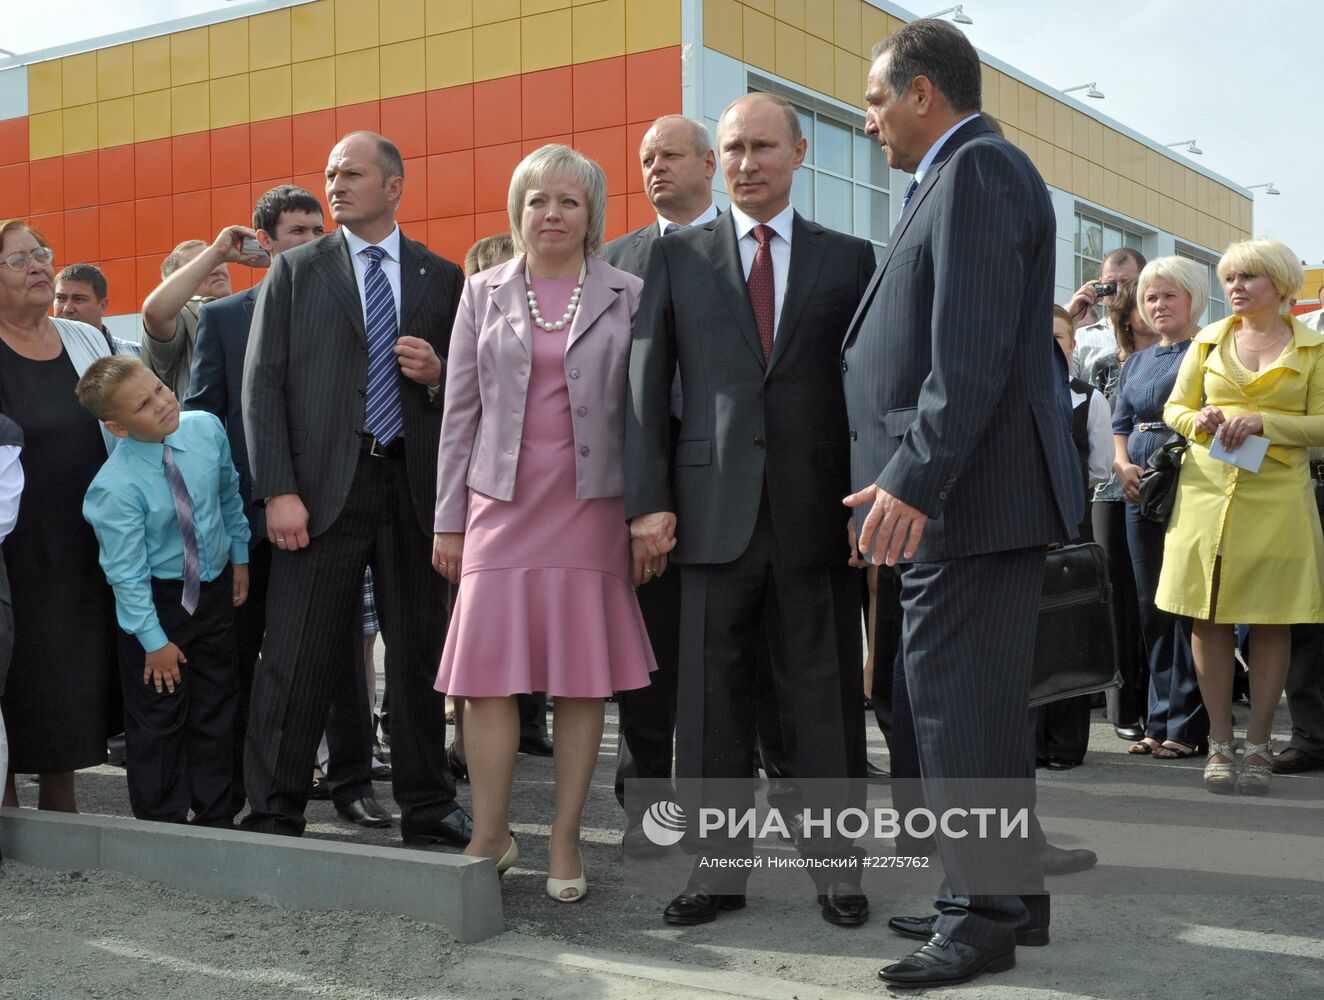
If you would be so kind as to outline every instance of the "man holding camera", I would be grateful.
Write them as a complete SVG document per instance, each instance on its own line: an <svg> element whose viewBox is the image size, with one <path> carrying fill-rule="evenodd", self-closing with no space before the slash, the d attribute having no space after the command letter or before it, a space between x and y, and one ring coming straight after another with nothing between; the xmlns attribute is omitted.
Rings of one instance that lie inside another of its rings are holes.
<svg viewBox="0 0 1324 1000"><path fill-rule="evenodd" d="M1119 286L1138 277L1147 261L1141 252L1133 248L1123 247L1108 253L1102 262L1098 281L1087 281L1075 294L1066 308L1076 327L1076 347L1072 361L1072 374L1086 382L1095 361L1119 349L1106 309ZM1099 316L1098 306L1104 307L1103 314Z"/></svg>

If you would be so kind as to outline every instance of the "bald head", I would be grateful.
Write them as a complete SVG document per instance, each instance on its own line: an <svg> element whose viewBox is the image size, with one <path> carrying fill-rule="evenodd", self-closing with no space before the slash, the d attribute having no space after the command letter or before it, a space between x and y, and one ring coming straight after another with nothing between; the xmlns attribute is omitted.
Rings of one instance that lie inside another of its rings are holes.
<svg viewBox="0 0 1324 1000"><path fill-rule="evenodd" d="M667 221L687 225L706 211L712 201L711 182L716 170L716 163L707 129L702 123L677 115L669 115L656 120L643 137L639 154L644 188L656 212Z"/></svg>

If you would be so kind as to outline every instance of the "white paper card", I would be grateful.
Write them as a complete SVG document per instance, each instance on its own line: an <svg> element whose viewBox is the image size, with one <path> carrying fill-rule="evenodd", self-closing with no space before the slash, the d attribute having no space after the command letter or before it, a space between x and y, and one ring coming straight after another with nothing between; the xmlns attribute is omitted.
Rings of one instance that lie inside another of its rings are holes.
<svg viewBox="0 0 1324 1000"><path fill-rule="evenodd" d="M1251 435L1236 449L1230 451L1224 447L1221 439L1215 436L1209 448L1211 457L1254 473L1258 471L1265 456L1270 443L1268 438L1257 435Z"/></svg>

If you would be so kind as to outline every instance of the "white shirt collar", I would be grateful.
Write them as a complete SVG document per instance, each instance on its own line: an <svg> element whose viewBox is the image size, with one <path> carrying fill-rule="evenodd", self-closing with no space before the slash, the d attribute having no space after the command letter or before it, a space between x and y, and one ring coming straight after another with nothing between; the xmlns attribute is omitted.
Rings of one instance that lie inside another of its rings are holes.
<svg viewBox="0 0 1324 1000"><path fill-rule="evenodd" d="M783 210L766 223L779 236L789 245L791 240L794 212L794 206L789 204ZM737 239L743 239L759 222L746 214L733 204L730 209L736 229Z"/></svg>
<svg viewBox="0 0 1324 1000"><path fill-rule="evenodd" d="M400 259L399 252L400 231L397 224L388 235L377 244L385 253L387 258L398 263ZM355 234L347 228L343 227L346 241L351 257L356 257L367 247L372 245Z"/></svg>
<svg viewBox="0 0 1324 1000"><path fill-rule="evenodd" d="M710 203L707 209L689 223L680 225L684 228L706 224L717 217L718 211L715 204ZM658 214L656 219L660 236L666 234L666 227L673 222Z"/></svg>
<svg viewBox="0 0 1324 1000"><path fill-rule="evenodd" d="M941 149L954 133L969 122L981 116L979 112L975 112L950 127L928 150L916 169L914 175L917 187L923 180L925 174L936 158Z"/></svg>

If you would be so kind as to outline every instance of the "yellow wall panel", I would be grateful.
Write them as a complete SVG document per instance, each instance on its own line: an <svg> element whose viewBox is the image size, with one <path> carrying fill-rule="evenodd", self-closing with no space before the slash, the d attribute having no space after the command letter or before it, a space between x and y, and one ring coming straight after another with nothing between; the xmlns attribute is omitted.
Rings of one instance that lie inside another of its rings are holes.
<svg viewBox="0 0 1324 1000"><path fill-rule="evenodd" d="M778 21L775 26L775 53L776 63L775 72L779 75L803 85L806 78L806 62L805 33L801 29Z"/></svg>
<svg viewBox="0 0 1324 1000"><path fill-rule="evenodd" d="M169 136L172 130L171 111L171 92L167 89L146 93L136 94L134 98L134 137L136 142L148 141Z"/></svg>
<svg viewBox="0 0 1324 1000"><path fill-rule="evenodd" d="M291 60L291 10L283 9L249 17L248 47L250 72L288 64Z"/></svg>
<svg viewBox="0 0 1324 1000"><path fill-rule="evenodd" d="M35 160L63 155L63 113L60 109L29 115L29 158Z"/></svg>
<svg viewBox="0 0 1324 1000"><path fill-rule="evenodd" d="M1055 117L1054 106L1057 102L1046 95L1040 95L1038 102L1038 117L1033 129L1040 139L1051 142L1054 134L1054 121Z"/></svg>
<svg viewBox="0 0 1324 1000"><path fill-rule="evenodd" d="M97 149L97 105L80 105L76 107L66 107L64 120L65 142L65 157L72 152L84 152Z"/></svg>
<svg viewBox="0 0 1324 1000"><path fill-rule="evenodd" d="M524 17L520 20L521 40L521 72L534 72L571 64L572 60L571 25L571 12L568 8ZM622 17L622 47L623 43L624 2L619 5Z"/></svg>
<svg viewBox="0 0 1324 1000"><path fill-rule="evenodd" d="M1105 169L1103 173L1103 189L1102 204L1116 210L1119 193L1119 176L1113 171Z"/></svg>
<svg viewBox="0 0 1324 1000"><path fill-rule="evenodd" d="M775 0L739 0L744 6L765 14L771 17L775 12Z"/></svg>
<svg viewBox="0 0 1324 1000"><path fill-rule="evenodd" d="M1119 134L1110 128L1105 128L1103 132L1103 164L1107 170L1119 171Z"/></svg>
<svg viewBox="0 0 1324 1000"><path fill-rule="evenodd" d="M171 86L175 87L209 80L209 57L210 51L208 29L204 27L170 35L170 48Z"/></svg>
<svg viewBox="0 0 1324 1000"><path fill-rule="evenodd" d="M1088 180L1087 197L1099 204L1105 204L1104 191L1104 168L1100 165L1090 161L1087 168L1088 174Z"/></svg>
<svg viewBox="0 0 1324 1000"><path fill-rule="evenodd" d="M861 32L859 54L868 61L873 46L891 33L887 15L868 4L863 4L861 11Z"/></svg>
<svg viewBox="0 0 1324 1000"><path fill-rule="evenodd" d="M473 24L475 26L520 18L521 8L520 0L472 0L471 4ZM453 0L458 5L464 0Z"/></svg>
<svg viewBox="0 0 1324 1000"><path fill-rule="evenodd" d="M335 57L325 58L294 63L291 68L291 86L292 112L296 114L336 107L335 74Z"/></svg>
<svg viewBox="0 0 1324 1000"><path fill-rule="evenodd" d="M1018 91L1017 119L1022 130L1030 134L1036 134L1038 120L1039 92L1033 88L1021 86Z"/></svg>
<svg viewBox="0 0 1324 1000"><path fill-rule="evenodd" d="M1102 164L1103 158L1103 125L1097 121L1089 119L1087 125L1088 147L1086 155L1093 162Z"/></svg>
<svg viewBox="0 0 1324 1000"><path fill-rule="evenodd" d="M60 59L43 62L33 63L28 66L28 113L34 115L57 110L63 106L62 91L62 68Z"/></svg>
<svg viewBox="0 0 1324 1000"><path fill-rule="evenodd" d="M1082 157L1073 153L1071 175L1070 190L1079 197L1088 198L1089 183L1088 170L1088 161Z"/></svg>
<svg viewBox="0 0 1324 1000"><path fill-rule="evenodd" d="M1073 125L1073 111L1064 102L1054 102L1053 109L1054 120L1051 141L1060 148L1069 149L1072 143Z"/></svg>
<svg viewBox="0 0 1324 1000"><path fill-rule="evenodd" d="M805 28L806 6L806 0L775 0L774 9L774 15L776 19L789 25L799 28Z"/></svg>
<svg viewBox="0 0 1324 1000"><path fill-rule="evenodd" d="M429 90L473 83L473 60L472 29L464 29L443 34L430 36L425 39L426 81Z"/></svg>
<svg viewBox="0 0 1324 1000"><path fill-rule="evenodd" d="M1163 229L1170 232L1175 228L1176 213L1175 212L1175 205L1172 199L1166 196L1161 196L1159 203L1158 225Z"/></svg>
<svg viewBox="0 0 1324 1000"><path fill-rule="evenodd" d="M379 40L382 45L424 37L426 18L423 0L379 0Z"/></svg>
<svg viewBox="0 0 1324 1000"><path fill-rule="evenodd" d="M1000 117L1000 80L1001 74L995 69L981 64L981 98L982 110L995 117Z"/></svg>
<svg viewBox="0 0 1324 1000"><path fill-rule="evenodd" d="M379 48L373 48L338 54L335 58L336 75L335 90L337 106L378 100L381 96L380 87Z"/></svg>
<svg viewBox="0 0 1324 1000"><path fill-rule="evenodd" d="M209 104L210 90L208 81L171 88L171 133L175 135L207 130L211 127L211 121Z"/></svg>
<svg viewBox="0 0 1324 1000"><path fill-rule="evenodd" d="M775 43L774 22L772 17L746 5L743 12L743 58L745 62L770 71L775 71Z"/></svg>
<svg viewBox="0 0 1324 1000"><path fill-rule="evenodd" d="M97 64L95 52L89 52L67 57L61 60L62 82L62 102L65 107L70 107L95 103L97 99Z"/></svg>
<svg viewBox="0 0 1324 1000"><path fill-rule="evenodd" d="M1175 178L1177 167L1175 163L1164 156L1160 161L1160 177L1159 190L1162 195L1169 198L1175 197Z"/></svg>
<svg viewBox="0 0 1324 1000"><path fill-rule="evenodd" d="M865 88L866 62L853 51L835 48L835 84L833 95L839 100L856 107L863 107L863 95Z"/></svg>
<svg viewBox="0 0 1324 1000"><path fill-rule="evenodd" d="M424 39L422 37L380 47L380 94L383 99L426 91L426 64Z"/></svg>
<svg viewBox="0 0 1324 1000"><path fill-rule="evenodd" d="M835 0L833 16L833 41L838 47L857 54L861 43L861 9L860 0Z"/></svg>
<svg viewBox="0 0 1324 1000"><path fill-rule="evenodd" d="M210 84L210 128L223 128L250 122L249 93L249 75L245 73L211 80Z"/></svg>
<svg viewBox="0 0 1324 1000"><path fill-rule="evenodd" d="M337 54L377 47L379 41L379 9L378 0L334 0L335 45Z"/></svg>
<svg viewBox="0 0 1324 1000"><path fill-rule="evenodd" d="M97 99L103 101L123 97L130 97L133 93L133 50L131 45L121 45L100 50L96 53L97 61Z"/></svg>
<svg viewBox="0 0 1324 1000"><path fill-rule="evenodd" d="M1145 155L1146 168L1144 178L1146 186L1156 192L1160 191L1162 167L1165 157L1161 154L1151 149L1146 149Z"/></svg>
<svg viewBox="0 0 1324 1000"><path fill-rule="evenodd" d="M575 63L621 56L626 52L626 11L625 0L606 0L582 6L574 7L571 13L572 27L572 59ZM527 41L530 37L527 33L523 36Z"/></svg>
<svg viewBox="0 0 1324 1000"><path fill-rule="evenodd" d="M132 143L134 139L133 96L128 96L100 102L97 106L98 133L98 145L102 148Z"/></svg>
<svg viewBox="0 0 1324 1000"><path fill-rule="evenodd" d="M827 94L832 93L835 86L835 49L831 43L807 31L805 38L806 48L806 68L805 85L816 91Z"/></svg>
<svg viewBox="0 0 1324 1000"><path fill-rule="evenodd" d="M135 94L143 94L167 90L171 84L171 44L169 35L133 42L133 81Z"/></svg>
<svg viewBox="0 0 1324 1000"><path fill-rule="evenodd" d="M253 121L258 121L287 116L293 114L291 79L291 68L288 64L250 72L249 77L249 95L250 114Z"/></svg>
<svg viewBox="0 0 1324 1000"><path fill-rule="evenodd" d="M249 25L247 19L240 18L211 25L209 29L209 45L211 72L212 77L226 77L249 72Z"/></svg>
<svg viewBox="0 0 1324 1000"><path fill-rule="evenodd" d="M292 61L297 62L331 56L335 51L335 10L330 0L322 2L302 5L290 9L290 41Z"/></svg>
<svg viewBox="0 0 1324 1000"><path fill-rule="evenodd" d="M521 46L520 25L517 19L475 26L473 30L473 63L476 80L493 79L520 74Z"/></svg>
<svg viewBox="0 0 1324 1000"><path fill-rule="evenodd" d="M473 23L471 5L465 0L425 0L425 31L427 35L440 34L471 27Z"/></svg>
<svg viewBox="0 0 1324 1000"><path fill-rule="evenodd" d="M571 8L572 4L571 0L521 0L521 14L526 17L530 15Z"/></svg>
<svg viewBox="0 0 1324 1000"><path fill-rule="evenodd" d="M637 52L681 44L680 4L676 2L659 3L655 0L626 0L626 52Z"/></svg>
<svg viewBox="0 0 1324 1000"><path fill-rule="evenodd" d="M1054 146L1054 167L1055 185L1067 191L1072 191L1072 156L1067 150Z"/></svg>
<svg viewBox="0 0 1324 1000"><path fill-rule="evenodd" d="M1071 112L1072 130L1069 148L1073 155L1087 157L1089 145L1088 125L1089 119L1083 114L1073 109Z"/></svg>
<svg viewBox="0 0 1324 1000"><path fill-rule="evenodd" d="M742 7L734 0L705 0L703 7L703 39L705 47L718 51L737 59L743 59L743 26Z"/></svg>

